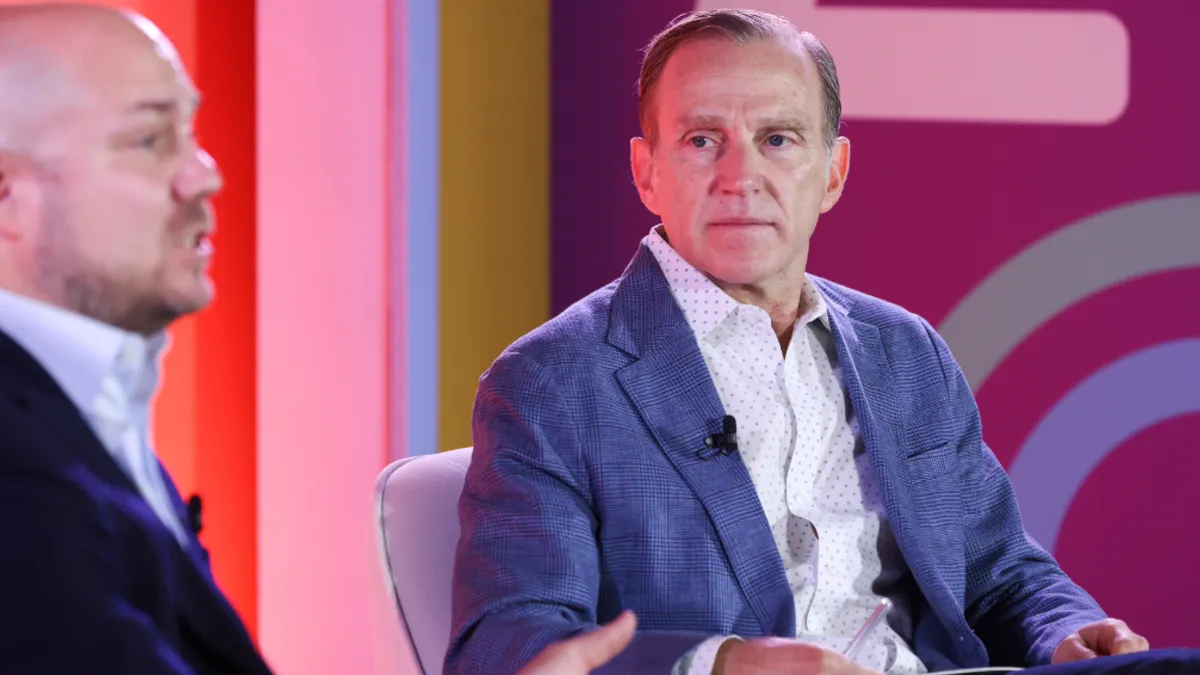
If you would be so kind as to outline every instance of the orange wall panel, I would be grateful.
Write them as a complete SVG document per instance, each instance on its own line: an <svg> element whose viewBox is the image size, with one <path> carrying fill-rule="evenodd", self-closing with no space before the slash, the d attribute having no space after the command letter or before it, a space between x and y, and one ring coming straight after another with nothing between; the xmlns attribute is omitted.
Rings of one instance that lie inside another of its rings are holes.
<svg viewBox="0 0 1200 675"><path fill-rule="evenodd" d="M197 0L195 18L198 58L193 74L205 99L197 124L197 134L219 164L225 179L225 190L214 200L217 216L216 253L212 270L218 297L211 308L196 318L195 336L194 425L196 490L204 498L205 542L212 552L213 574L255 636L258 619L257 557L256 350L256 132L255 3L249 0Z"/></svg>

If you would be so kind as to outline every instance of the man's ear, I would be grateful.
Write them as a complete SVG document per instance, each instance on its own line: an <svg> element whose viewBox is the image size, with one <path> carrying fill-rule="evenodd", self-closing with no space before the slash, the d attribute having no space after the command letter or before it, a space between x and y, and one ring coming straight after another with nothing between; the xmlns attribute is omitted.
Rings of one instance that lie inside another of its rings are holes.
<svg viewBox="0 0 1200 675"><path fill-rule="evenodd" d="M848 175L850 162L850 140L845 137L838 137L835 141L831 150L827 180L826 191L821 203L821 213L828 212L840 199Z"/></svg>
<svg viewBox="0 0 1200 675"><path fill-rule="evenodd" d="M657 206L655 189L656 185L653 150L646 138L636 137L630 141L631 166L634 182L642 202L649 211L656 215L661 215Z"/></svg>
<svg viewBox="0 0 1200 675"><path fill-rule="evenodd" d="M12 158L6 153L0 152L0 239L14 239L20 237L19 222L17 214L16 198L14 192L14 181L16 170Z"/></svg>
<svg viewBox="0 0 1200 675"><path fill-rule="evenodd" d="M27 164L10 153L0 152L0 239L15 240L27 236L26 228L29 221L26 216L35 205L34 183L30 179L30 170Z"/></svg>

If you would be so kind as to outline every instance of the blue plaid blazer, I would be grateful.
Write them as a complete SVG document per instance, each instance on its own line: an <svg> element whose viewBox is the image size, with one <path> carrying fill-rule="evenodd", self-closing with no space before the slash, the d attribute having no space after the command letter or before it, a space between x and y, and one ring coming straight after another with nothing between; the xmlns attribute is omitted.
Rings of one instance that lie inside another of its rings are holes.
<svg viewBox="0 0 1200 675"><path fill-rule="evenodd" d="M481 379L473 416L474 453L459 506L462 532L455 563L451 641L444 665L448 674L513 673L549 644L607 621L626 608L637 612L640 630L629 648L600 673L668 673L677 659L710 635L795 636L794 602L771 533L745 465L736 454L702 462L696 454L706 436L720 432L724 411L695 338L651 252L643 244L622 276L508 347ZM889 303L816 278L828 305L837 354L891 527L922 598L913 609L915 653L932 669L1047 663L1057 644L1078 626L1104 617L1100 609L1024 531L1007 475L982 440L979 413L964 377L942 340L924 320Z"/></svg>

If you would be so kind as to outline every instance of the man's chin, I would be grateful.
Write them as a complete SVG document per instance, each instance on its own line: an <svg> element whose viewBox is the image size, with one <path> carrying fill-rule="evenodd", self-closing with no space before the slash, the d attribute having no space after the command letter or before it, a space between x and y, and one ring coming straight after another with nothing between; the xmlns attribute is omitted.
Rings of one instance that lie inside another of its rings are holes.
<svg viewBox="0 0 1200 675"><path fill-rule="evenodd" d="M215 288L211 280L206 278L193 281L185 287L178 288L165 294L164 304L177 318L201 311L211 305L215 298Z"/></svg>
<svg viewBox="0 0 1200 675"><path fill-rule="evenodd" d="M750 264L746 265L732 265L726 264L713 266L708 275L719 285L750 286L760 286L771 276L757 265Z"/></svg>

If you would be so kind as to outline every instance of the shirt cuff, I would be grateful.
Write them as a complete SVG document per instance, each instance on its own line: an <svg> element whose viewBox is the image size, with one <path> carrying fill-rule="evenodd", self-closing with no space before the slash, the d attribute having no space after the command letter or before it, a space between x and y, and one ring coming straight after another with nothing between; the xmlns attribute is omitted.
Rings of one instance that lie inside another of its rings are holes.
<svg viewBox="0 0 1200 675"><path fill-rule="evenodd" d="M719 649L727 640L740 640L735 636L715 636L702 642L678 660L672 670L672 675L712 675Z"/></svg>

